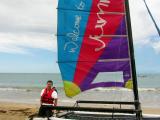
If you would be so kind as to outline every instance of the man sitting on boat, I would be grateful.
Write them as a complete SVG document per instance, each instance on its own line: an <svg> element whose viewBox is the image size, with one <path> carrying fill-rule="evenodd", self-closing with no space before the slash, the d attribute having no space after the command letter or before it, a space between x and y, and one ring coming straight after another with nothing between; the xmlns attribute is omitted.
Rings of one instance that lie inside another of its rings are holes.
<svg viewBox="0 0 160 120"><path fill-rule="evenodd" d="M54 85L53 84L52 80L48 80L47 83L46 88L44 88L41 92L41 96L40 103L41 105L39 111L38 116L43 117L51 117L53 115L52 108L51 110L50 106L57 106L58 97L56 88L52 86Z"/></svg>

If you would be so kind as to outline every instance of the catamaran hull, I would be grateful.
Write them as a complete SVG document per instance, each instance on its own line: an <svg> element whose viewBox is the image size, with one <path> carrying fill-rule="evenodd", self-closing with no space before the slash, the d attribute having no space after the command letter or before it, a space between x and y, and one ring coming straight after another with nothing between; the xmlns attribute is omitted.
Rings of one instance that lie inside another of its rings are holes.
<svg viewBox="0 0 160 120"><path fill-rule="evenodd" d="M72 114L78 114L79 117L70 119L62 118L60 118L52 117L48 119L53 120L74 120L72 119L77 120L119 120L117 119L124 120L135 120L135 119L134 115L124 114L117 114L113 116L112 116L109 114L99 114L95 113L97 114L90 112L75 112ZM143 116L142 120L160 120L160 115L148 114L143 114ZM32 120L49 120L46 118L35 118ZM103 116L106 115L105 117ZM97 119L96 117L97 115Z"/></svg>
<svg viewBox="0 0 160 120"><path fill-rule="evenodd" d="M49 120L72 120L70 119L58 118L54 117L50 117ZM33 120L48 120L48 118L33 118Z"/></svg>

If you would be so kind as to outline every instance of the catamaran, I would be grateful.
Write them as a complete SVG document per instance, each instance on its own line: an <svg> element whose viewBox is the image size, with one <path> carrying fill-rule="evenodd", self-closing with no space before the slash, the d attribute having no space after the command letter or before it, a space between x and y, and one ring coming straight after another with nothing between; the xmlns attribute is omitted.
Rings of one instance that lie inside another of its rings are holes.
<svg viewBox="0 0 160 120"><path fill-rule="evenodd" d="M142 111L141 106L139 99L137 79L134 52L131 23L129 5L129 0L59 0L58 7L58 28L57 32L58 48L58 62L64 85L64 89L67 97L73 97L85 91L99 87L112 88L123 88L132 89L134 96L133 101L103 101L95 100L97 101L89 100L90 101L78 100L75 106L63 106L51 107L54 109L63 111L63 115L62 113L55 118L49 118L55 120L64 119L97 120L108 120L112 119L121 120L141 120L160 119L160 116L152 116L142 115ZM101 81L96 81L99 76L106 76L107 79L107 73L114 75L121 75L123 79L113 80L106 80L105 78ZM102 108L94 107L81 107L80 104L89 104L104 105L108 104L111 105L115 104L121 106L118 108L106 107ZM129 108L122 108L121 105L130 105L135 107L131 109ZM39 120L42 118L35 118L35 120Z"/></svg>

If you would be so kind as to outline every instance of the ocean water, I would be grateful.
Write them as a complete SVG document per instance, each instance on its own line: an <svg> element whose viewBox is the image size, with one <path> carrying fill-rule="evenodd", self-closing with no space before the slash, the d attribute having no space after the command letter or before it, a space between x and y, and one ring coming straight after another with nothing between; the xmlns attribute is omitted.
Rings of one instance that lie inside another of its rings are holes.
<svg viewBox="0 0 160 120"><path fill-rule="evenodd" d="M31 87L31 88L33 87L40 88L44 86L45 86L47 80L53 80L54 84L58 87L62 87L63 86L62 83L60 74L56 74L46 73L42 74L44 73L0 73L0 87L4 86L5 87L29 87L27 88Z"/></svg>
<svg viewBox="0 0 160 120"><path fill-rule="evenodd" d="M115 88L114 89L106 88L95 88L97 89L87 91L73 98L67 98L64 93L62 79L61 81L61 76L60 74L48 73L0 73L0 101L16 102L25 103L30 103L37 104L39 103L40 93L41 89L45 87L47 79L48 80L53 80L54 86L56 86L58 90L59 100L60 102L65 103L69 103L73 104L77 100L99 100L114 101L118 100L123 101L133 101L133 92L132 90ZM160 74L139 74L138 76L139 94L142 105L144 107L160 108L160 101L159 103L160 97Z"/></svg>

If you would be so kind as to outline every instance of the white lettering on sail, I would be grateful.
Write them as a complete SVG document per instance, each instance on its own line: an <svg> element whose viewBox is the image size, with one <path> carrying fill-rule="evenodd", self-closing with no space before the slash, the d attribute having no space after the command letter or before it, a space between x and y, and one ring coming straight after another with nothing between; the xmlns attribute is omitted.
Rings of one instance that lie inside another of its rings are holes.
<svg viewBox="0 0 160 120"><path fill-rule="evenodd" d="M77 48L78 48L78 44L76 43L78 39L79 35L80 30L79 32L79 30L81 18L81 16L75 15L75 20L74 29L72 33L67 33L67 37L71 38L70 39L70 41L65 43L64 50L66 50L68 46L69 49L71 49L68 51L74 53Z"/></svg>
<svg viewBox="0 0 160 120"><path fill-rule="evenodd" d="M75 20L74 29L71 33L67 33L67 37L71 38L70 39L70 41L65 43L64 48L64 50L68 50L68 52L73 53L77 52L76 51L79 47L78 43L77 42L79 37L80 31L80 24L82 17L79 15L75 15ZM84 10L85 4L83 1L84 0L80 1L79 5L76 5L76 8L79 10Z"/></svg>
<svg viewBox="0 0 160 120"><path fill-rule="evenodd" d="M97 28L101 30L101 34L99 35L90 35L89 38L96 41L100 42L102 45L101 47L97 48L95 48L96 53L97 52L101 50L106 47L105 42L102 42L104 41L100 39L104 36L104 27L107 23L108 22L99 15L105 14L105 12L101 7L101 6L106 7L108 7L110 3L110 0L100 0L98 4L97 5L97 6L99 10L99 12L97 14L98 19L95 27L97 30Z"/></svg>
<svg viewBox="0 0 160 120"><path fill-rule="evenodd" d="M84 10L85 4L82 0L78 6L76 4L76 8L79 10Z"/></svg>

